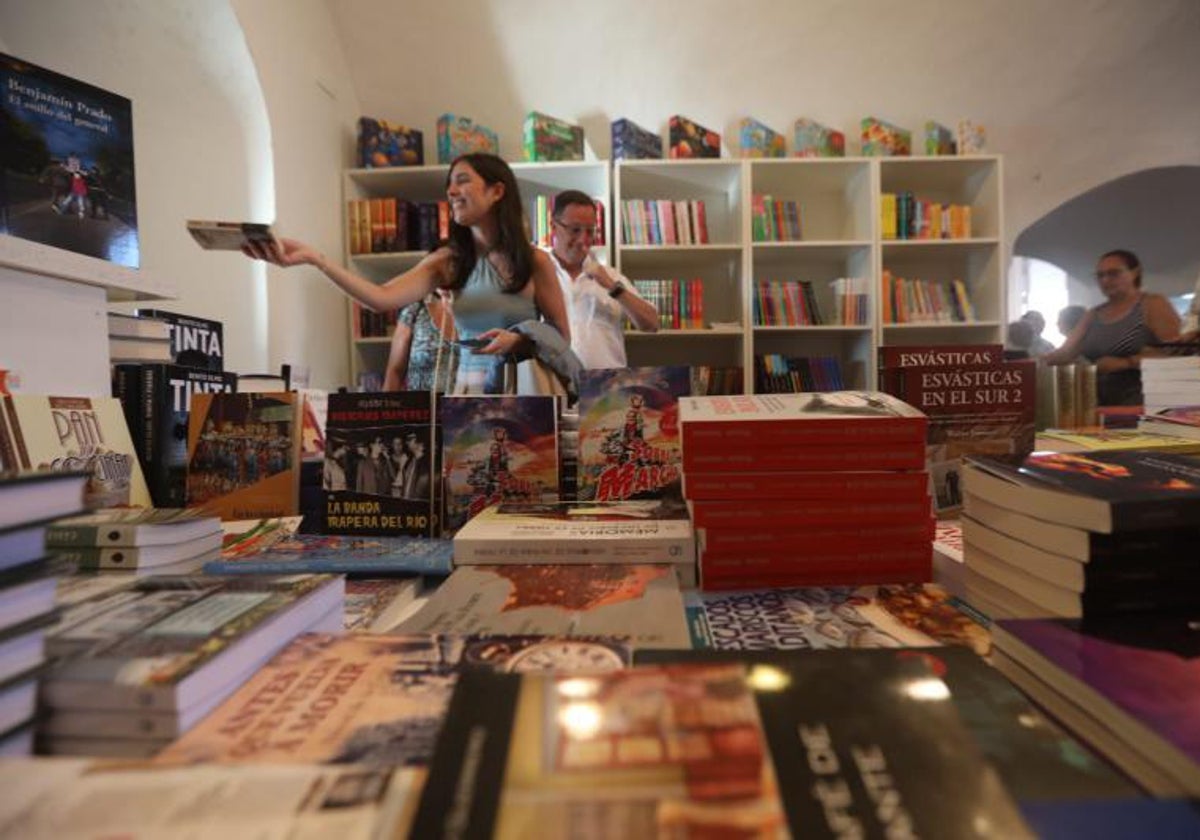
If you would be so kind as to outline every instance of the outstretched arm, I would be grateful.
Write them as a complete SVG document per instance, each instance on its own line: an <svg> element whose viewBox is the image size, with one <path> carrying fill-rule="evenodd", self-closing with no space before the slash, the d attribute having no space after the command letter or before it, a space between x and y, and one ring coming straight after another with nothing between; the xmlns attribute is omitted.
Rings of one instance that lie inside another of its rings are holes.
<svg viewBox="0 0 1200 840"><path fill-rule="evenodd" d="M1039 360L1052 365L1066 364L1075 360L1078 356L1081 343L1094 316L1093 312L1089 310L1083 316L1061 346L1057 349L1039 357Z"/></svg>
<svg viewBox="0 0 1200 840"><path fill-rule="evenodd" d="M449 249L440 249L426 256L414 267L382 284L376 284L330 261L317 250L298 240L282 238L267 242L251 243L243 248L243 252L250 257L263 260L284 268L300 265L311 265L317 268L351 297L376 312L397 309L420 300L437 286L448 273L450 254Z"/></svg>

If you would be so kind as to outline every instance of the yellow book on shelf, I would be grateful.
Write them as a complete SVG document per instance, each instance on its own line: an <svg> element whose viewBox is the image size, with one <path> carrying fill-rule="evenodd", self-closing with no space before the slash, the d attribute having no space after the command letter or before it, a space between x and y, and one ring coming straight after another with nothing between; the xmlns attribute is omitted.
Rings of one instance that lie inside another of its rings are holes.
<svg viewBox="0 0 1200 840"><path fill-rule="evenodd" d="M897 196L893 193L883 193L881 197L880 210L881 238L888 240L893 240L897 238L897 221L896 217L897 209Z"/></svg>

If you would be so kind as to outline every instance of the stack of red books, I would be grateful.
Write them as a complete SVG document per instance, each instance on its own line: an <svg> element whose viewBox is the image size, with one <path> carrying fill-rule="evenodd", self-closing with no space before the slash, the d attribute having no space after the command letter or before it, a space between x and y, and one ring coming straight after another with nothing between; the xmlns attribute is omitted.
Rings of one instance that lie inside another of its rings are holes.
<svg viewBox="0 0 1200 840"><path fill-rule="evenodd" d="M818 585L925 582L931 580L933 522L926 469L926 416L888 394L864 391L833 392L684 398L680 401L683 489L696 526L702 588L708 590Z"/></svg>

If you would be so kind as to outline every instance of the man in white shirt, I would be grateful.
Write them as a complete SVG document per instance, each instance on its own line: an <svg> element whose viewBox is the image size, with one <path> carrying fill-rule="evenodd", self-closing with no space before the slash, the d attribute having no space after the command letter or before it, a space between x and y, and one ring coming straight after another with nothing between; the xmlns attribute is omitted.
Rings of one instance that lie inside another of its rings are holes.
<svg viewBox="0 0 1200 840"><path fill-rule="evenodd" d="M597 215L592 198L577 190L566 190L555 197L553 206L551 255L567 306L571 330L571 347L586 369L622 368L627 366L622 320L626 315L638 329L652 333L658 330L658 313L655 307L638 295L632 284L619 273L598 263L589 253L596 236Z"/></svg>

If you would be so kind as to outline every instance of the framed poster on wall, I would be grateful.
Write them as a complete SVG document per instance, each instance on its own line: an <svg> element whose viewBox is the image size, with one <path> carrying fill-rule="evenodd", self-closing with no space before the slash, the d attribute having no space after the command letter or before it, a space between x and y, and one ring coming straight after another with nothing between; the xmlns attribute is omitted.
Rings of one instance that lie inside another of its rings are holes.
<svg viewBox="0 0 1200 840"><path fill-rule="evenodd" d="M139 262L138 225L135 190L131 100L0 52L0 232L137 269Z"/></svg>

